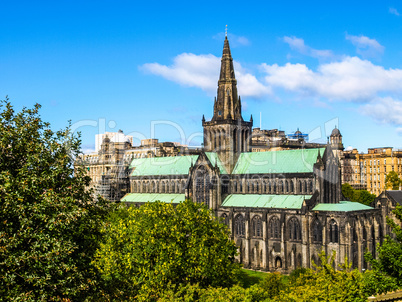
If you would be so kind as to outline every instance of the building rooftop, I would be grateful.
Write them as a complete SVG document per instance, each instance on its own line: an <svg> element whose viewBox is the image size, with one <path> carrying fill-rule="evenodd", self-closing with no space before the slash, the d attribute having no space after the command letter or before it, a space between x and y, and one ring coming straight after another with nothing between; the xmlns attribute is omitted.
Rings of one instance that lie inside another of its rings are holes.
<svg viewBox="0 0 402 302"><path fill-rule="evenodd" d="M285 195L255 194L229 194L222 203L222 207L242 207L265 208L292 209L301 209L304 200L311 198L311 195Z"/></svg>
<svg viewBox="0 0 402 302"><path fill-rule="evenodd" d="M357 202L345 201L341 201L338 203L333 203L335 204L327 203L318 204L311 210L314 211L321 211L340 212L362 211L364 210L372 210L373 208Z"/></svg>
<svg viewBox="0 0 402 302"><path fill-rule="evenodd" d="M317 148L313 149L306 149L286 150L262 152L249 152L240 154L239 158L233 171L233 174L249 174L272 173L308 173L313 172L313 165L317 162L318 154L324 155L325 148Z"/></svg>

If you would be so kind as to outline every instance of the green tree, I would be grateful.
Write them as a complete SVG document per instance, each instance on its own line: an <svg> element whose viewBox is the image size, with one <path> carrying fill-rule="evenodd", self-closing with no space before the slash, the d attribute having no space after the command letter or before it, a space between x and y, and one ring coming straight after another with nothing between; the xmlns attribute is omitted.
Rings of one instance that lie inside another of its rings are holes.
<svg viewBox="0 0 402 302"><path fill-rule="evenodd" d="M357 202L367 205L369 205L375 200L376 196L375 194L371 194L369 191L365 190L355 190L350 184L346 183L342 185L342 192L345 198L349 199L350 201Z"/></svg>
<svg viewBox="0 0 402 302"><path fill-rule="evenodd" d="M388 189L395 190L399 190L400 185L402 184L402 180L398 177L398 174L394 171L390 171L387 175L385 180L386 188Z"/></svg>
<svg viewBox="0 0 402 302"><path fill-rule="evenodd" d="M398 223L388 217L387 218L387 223L391 228L394 236L387 236L382 245L378 247L378 256L375 260L370 253L366 253L365 258L372 264L373 272L369 281L371 289L373 293L382 293L388 291L394 290L397 288L402 288L402 231L401 227L402 217L402 206L398 204L393 212L399 222Z"/></svg>
<svg viewBox="0 0 402 302"><path fill-rule="evenodd" d="M138 296L145 300L155 300L165 289L188 284L198 284L201 288L221 286L226 287L232 285L236 280L236 275L240 266L233 260L237 249L233 241L229 240L229 231L226 225L220 223L206 207L189 201L185 201L177 205L157 201L152 203L147 203L138 208L134 207L127 208L122 207L111 215L110 221L105 228L106 238L98 252L95 264L102 272L110 287L117 290L112 294L119 299L129 299Z"/></svg>
<svg viewBox="0 0 402 302"><path fill-rule="evenodd" d="M342 192L344 196L345 197L350 200L353 200L354 198L354 191L355 191L352 186L348 183L344 183L346 184L342 184Z"/></svg>
<svg viewBox="0 0 402 302"><path fill-rule="evenodd" d="M349 264L340 265L340 270L338 271L333 268L335 253L333 253L328 259L322 251L320 257L322 265L315 267L315 270L311 269L307 269L300 272L299 276L292 280L286 289L282 291L274 297L273 301L363 301L367 301L368 294L366 290L364 281L363 274L355 270L351 270Z"/></svg>
<svg viewBox="0 0 402 302"><path fill-rule="evenodd" d="M375 194L371 194L369 191L365 190L357 190L360 191L359 197L357 201L358 202L363 203L361 204L369 205L375 200L376 196Z"/></svg>
<svg viewBox="0 0 402 302"><path fill-rule="evenodd" d="M90 180L80 168L73 166L73 159L80 151L80 138L71 135L69 128L54 133L50 128L49 123L43 122L38 113L40 105L36 104L33 109L24 109L20 112L16 113L8 99L0 102L0 287L0 298L9 301L76 301L94 297L99 287L100 274L91 262L101 236L102 220L107 215L107 207L104 201L94 202L91 197L91 192L85 189Z"/></svg>

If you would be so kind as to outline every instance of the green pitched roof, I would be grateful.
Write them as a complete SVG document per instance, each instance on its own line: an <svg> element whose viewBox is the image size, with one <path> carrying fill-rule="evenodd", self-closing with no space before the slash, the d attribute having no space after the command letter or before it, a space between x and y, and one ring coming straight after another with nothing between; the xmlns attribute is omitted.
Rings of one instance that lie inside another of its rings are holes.
<svg viewBox="0 0 402 302"><path fill-rule="evenodd" d="M372 210L373 208L357 202L343 201L338 202L340 203L332 204L327 204L321 203L323 204L317 204L313 209L313 211L325 211L344 212L357 211L368 210Z"/></svg>
<svg viewBox="0 0 402 302"><path fill-rule="evenodd" d="M171 203L169 202L175 203L179 203L185 200L185 194L171 194L145 193L129 193L124 196L121 200L121 202L153 202L158 200L164 202Z"/></svg>
<svg viewBox="0 0 402 302"><path fill-rule="evenodd" d="M308 149L286 150L262 152L249 152L240 154L239 158L232 174L248 174L271 173L304 173L313 172L313 165L317 162L318 152L322 156L326 148L317 148L315 149Z"/></svg>
<svg viewBox="0 0 402 302"><path fill-rule="evenodd" d="M219 158L217 154L218 153L212 152L205 152L206 155L209 160L214 167L216 163L220 170L220 173L223 174L227 174L227 172L223 164Z"/></svg>
<svg viewBox="0 0 402 302"><path fill-rule="evenodd" d="M194 164L198 157L198 155L191 155L189 156L163 157L141 158L137 159L133 159L129 167L133 169L131 176L141 176L164 175L185 175L189 173L189 169L193 161Z"/></svg>
<svg viewBox="0 0 402 302"><path fill-rule="evenodd" d="M270 195L248 194L231 194L227 196L222 204L222 207L257 207L261 208L300 209L305 199L310 199L312 195Z"/></svg>

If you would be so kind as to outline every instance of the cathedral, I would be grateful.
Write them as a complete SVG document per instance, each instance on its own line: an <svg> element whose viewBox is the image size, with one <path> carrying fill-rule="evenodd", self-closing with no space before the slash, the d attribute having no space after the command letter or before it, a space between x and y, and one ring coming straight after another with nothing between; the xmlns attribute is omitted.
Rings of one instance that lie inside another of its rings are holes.
<svg viewBox="0 0 402 302"><path fill-rule="evenodd" d="M140 205L145 202L158 200L176 203L189 198L208 207L227 225L238 248L237 259L244 267L269 271L289 272L298 267L311 267L319 262L318 255L322 249L328 255L336 251L335 266L345 262L346 257L354 267L363 270L368 266L363 257L367 249L376 255L376 246L384 237L384 217L380 209L345 200L341 191L341 168L339 157L343 148L341 135L339 129L334 129L327 144L317 148L307 148L261 152L251 152L251 147L253 120L245 121L242 115L241 100L237 90L237 84L229 42L226 36L224 43L217 93L214 103L212 120L208 121L203 117L204 148L197 154L182 156L164 157L134 158L129 167L129 192L120 201L133 205Z"/></svg>

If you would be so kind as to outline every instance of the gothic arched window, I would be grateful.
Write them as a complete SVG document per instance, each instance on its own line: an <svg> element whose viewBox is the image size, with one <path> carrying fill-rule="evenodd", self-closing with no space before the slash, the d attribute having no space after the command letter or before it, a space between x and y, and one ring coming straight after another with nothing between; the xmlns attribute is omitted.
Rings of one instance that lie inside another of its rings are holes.
<svg viewBox="0 0 402 302"><path fill-rule="evenodd" d="M313 242L322 242L322 226L319 220L317 219L315 219L312 226Z"/></svg>
<svg viewBox="0 0 402 302"><path fill-rule="evenodd" d="M311 179L309 182L310 193L313 193L313 182Z"/></svg>
<svg viewBox="0 0 402 302"><path fill-rule="evenodd" d="M228 226L229 226L229 219L226 213L223 213L221 216L221 222Z"/></svg>
<svg viewBox="0 0 402 302"><path fill-rule="evenodd" d="M293 193L294 193L294 184L292 180L290 180L290 192Z"/></svg>
<svg viewBox="0 0 402 302"><path fill-rule="evenodd" d="M297 241L301 240L301 230L299 222L297 218L294 217L290 219L288 223L289 235L289 239L292 240Z"/></svg>
<svg viewBox="0 0 402 302"><path fill-rule="evenodd" d="M280 220L275 216L271 218L269 222L269 237L275 239L280 239L281 235Z"/></svg>
<svg viewBox="0 0 402 302"><path fill-rule="evenodd" d="M299 191L301 194L303 190L302 186L302 183L300 179L298 183L299 183Z"/></svg>
<svg viewBox="0 0 402 302"><path fill-rule="evenodd" d="M338 232L338 226L335 220L333 219L332 219L329 224L329 242L334 243L338 243L339 239Z"/></svg>
<svg viewBox="0 0 402 302"><path fill-rule="evenodd" d="M261 217L259 216L254 216L252 220L252 236L257 237L262 237L262 224Z"/></svg>
<svg viewBox="0 0 402 302"><path fill-rule="evenodd" d="M239 214L235 217L234 224L234 232L236 236L244 236L245 234L245 222L244 217L240 214Z"/></svg>
<svg viewBox="0 0 402 302"><path fill-rule="evenodd" d="M289 184L287 180L285 182L285 188L287 194L289 191Z"/></svg>
<svg viewBox="0 0 402 302"><path fill-rule="evenodd" d="M308 192L307 189L307 182L305 179L304 184L304 192L307 193Z"/></svg>
<svg viewBox="0 0 402 302"><path fill-rule="evenodd" d="M210 179L208 172L206 171L204 167L200 167L196 172L195 181L195 198L197 203L201 203L208 207L209 207L210 195L210 190L211 186Z"/></svg>
<svg viewBox="0 0 402 302"><path fill-rule="evenodd" d="M237 183L235 180L233 183L233 192L236 193L237 193Z"/></svg>
<svg viewBox="0 0 402 302"><path fill-rule="evenodd" d="M276 183L274 180L273 187L273 193L276 193Z"/></svg>

